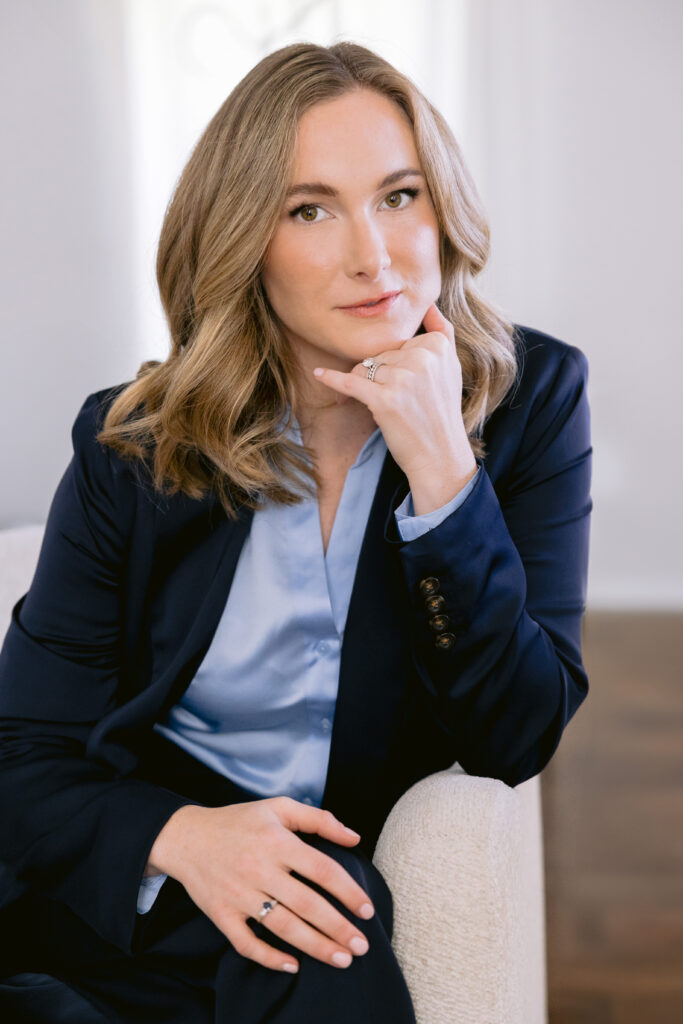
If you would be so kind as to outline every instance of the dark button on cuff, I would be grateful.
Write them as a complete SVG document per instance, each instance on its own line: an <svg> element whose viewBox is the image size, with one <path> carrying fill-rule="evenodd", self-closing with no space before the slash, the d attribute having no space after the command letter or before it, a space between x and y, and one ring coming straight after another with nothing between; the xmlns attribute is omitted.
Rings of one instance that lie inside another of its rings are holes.
<svg viewBox="0 0 683 1024"><path fill-rule="evenodd" d="M442 594L437 594L433 596L425 599L425 605L428 612L434 615L440 612L445 605L445 600Z"/></svg>
<svg viewBox="0 0 683 1024"><path fill-rule="evenodd" d="M446 632L440 634L434 639L435 646L441 649L448 649L454 645L456 638L454 634Z"/></svg>
<svg viewBox="0 0 683 1024"><path fill-rule="evenodd" d="M437 593L440 587L439 580L434 577L429 577L422 579L419 583L420 590L425 597L429 597Z"/></svg>
<svg viewBox="0 0 683 1024"><path fill-rule="evenodd" d="M450 623L449 615L440 615L432 616L429 620L429 625L432 630L436 632L442 632L447 629Z"/></svg>

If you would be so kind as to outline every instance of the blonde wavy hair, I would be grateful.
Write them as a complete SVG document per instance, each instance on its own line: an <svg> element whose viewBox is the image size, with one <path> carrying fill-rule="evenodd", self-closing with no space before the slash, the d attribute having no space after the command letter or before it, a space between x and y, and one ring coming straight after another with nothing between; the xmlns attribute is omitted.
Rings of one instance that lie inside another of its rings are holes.
<svg viewBox="0 0 683 1024"><path fill-rule="evenodd" d="M157 252L157 281L170 332L171 350L165 361L143 362L136 379L121 390L108 409L98 440L126 458L138 458L148 467L155 489L199 498L213 489L229 517L237 519L239 503L256 509L264 498L289 505L303 501L301 474L310 479L303 492L314 496L321 483L309 450L283 435L295 407L296 358L260 281L264 258L282 211L291 175L298 122L310 106L360 88L373 90L393 100L407 114L440 227L441 293L437 305L455 329L463 380L463 418L474 454L485 458L482 425L514 384L518 368L514 325L480 296L473 282L489 257L489 230L479 197L448 123L409 79L372 50L346 40L327 47L308 43L290 44L266 56L234 88L201 135L178 181L165 214Z"/></svg>

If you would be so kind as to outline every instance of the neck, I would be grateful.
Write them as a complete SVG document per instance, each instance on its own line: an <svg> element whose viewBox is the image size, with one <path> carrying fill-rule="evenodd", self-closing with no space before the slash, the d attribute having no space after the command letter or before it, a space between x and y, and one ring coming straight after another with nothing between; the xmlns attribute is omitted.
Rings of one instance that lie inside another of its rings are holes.
<svg viewBox="0 0 683 1024"><path fill-rule="evenodd" d="M350 451L358 451L378 427L369 408L357 400L333 391L323 385L318 385L318 390L303 397L299 392L293 411L300 428L303 443L321 458ZM326 394L320 394L323 388Z"/></svg>

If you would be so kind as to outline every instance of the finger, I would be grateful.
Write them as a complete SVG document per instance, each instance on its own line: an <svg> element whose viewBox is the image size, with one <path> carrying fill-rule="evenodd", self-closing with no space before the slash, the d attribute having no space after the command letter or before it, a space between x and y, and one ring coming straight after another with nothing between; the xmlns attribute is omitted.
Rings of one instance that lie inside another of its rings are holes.
<svg viewBox="0 0 683 1024"><path fill-rule="evenodd" d="M293 956L276 949L257 937L252 930L244 920L236 916L231 918L229 924L222 929L236 951L242 955L270 969L287 971L292 974L298 971L299 963Z"/></svg>
<svg viewBox="0 0 683 1024"><path fill-rule="evenodd" d="M296 913L280 901L265 918L259 920L268 930L299 950L323 962L339 968L348 967L352 960L352 953L343 946L309 925Z"/></svg>
<svg viewBox="0 0 683 1024"><path fill-rule="evenodd" d="M353 843L361 839L359 834L341 823L330 810L314 807L288 797L277 797L272 802L281 823L289 830L321 835L336 842Z"/></svg>
<svg viewBox="0 0 683 1024"><path fill-rule="evenodd" d="M291 843L286 852L287 867L316 882L337 897L348 909L365 919L370 919L374 913L372 902L363 888L332 858L316 850L293 833L298 832L318 834L335 842L358 842L360 835L340 823L331 811L306 805L288 797L278 797L271 801L282 824L289 830Z"/></svg>
<svg viewBox="0 0 683 1024"><path fill-rule="evenodd" d="M302 920L337 944L337 948L350 952L354 955L363 955L368 950L368 942L362 931L312 887L296 879L290 874L284 874L278 879L277 890L277 899Z"/></svg>
<svg viewBox="0 0 683 1024"><path fill-rule="evenodd" d="M363 373L354 372L346 373L327 368L323 368L323 373L318 379L331 388L364 403L377 418L376 414L381 414L387 407L385 403L387 396L385 392L385 385L391 383L397 386L410 386L409 378L416 371L406 366L383 364L376 373L376 377L372 381L367 378L367 370L363 367ZM399 379L402 375L409 375L405 381ZM378 384L383 386L378 388Z"/></svg>
<svg viewBox="0 0 683 1024"><path fill-rule="evenodd" d="M376 408L377 392L377 383L369 380L364 376L351 372L347 373L329 368L316 367L313 372L318 380L333 390L362 402L372 411Z"/></svg>
<svg viewBox="0 0 683 1024"><path fill-rule="evenodd" d="M298 841L289 855L287 863L290 868L305 879L308 879L336 897L341 903L358 916L368 920L374 913L372 903L367 893L335 859L307 844L304 840L294 837Z"/></svg>
<svg viewBox="0 0 683 1024"><path fill-rule="evenodd" d="M386 361L382 353L372 358L378 364L372 383L379 383L383 385L404 386L411 387L411 383L406 374L421 374L430 370L441 357L442 346L450 344L439 331L439 333L420 336L420 340L408 349L407 345L398 353L392 353L394 358ZM369 369L359 362L352 368L351 373L362 378L368 379Z"/></svg>
<svg viewBox="0 0 683 1024"><path fill-rule="evenodd" d="M378 368L375 372L375 376L374 380L376 383L379 377L383 383L386 378L390 369L403 367L405 369L410 360L404 350L402 356L400 351L392 350L388 353L380 353L371 357L374 362L378 364ZM350 372L364 379L369 379L368 376L370 369L361 362L354 365Z"/></svg>
<svg viewBox="0 0 683 1024"><path fill-rule="evenodd" d="M436 303L432 303L426 312L423 321L424 326L426 331L430 332L432 331L444 333L450 340L454 340L454 327L441 312L437 307Z"/></svg>

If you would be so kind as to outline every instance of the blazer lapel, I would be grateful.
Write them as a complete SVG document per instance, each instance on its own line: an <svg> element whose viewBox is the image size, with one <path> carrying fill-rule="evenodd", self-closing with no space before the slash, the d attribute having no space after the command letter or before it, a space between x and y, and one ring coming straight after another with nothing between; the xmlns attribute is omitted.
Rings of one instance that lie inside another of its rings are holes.
<svg viewBox="0 0 683 1024"><path fill-rule="evenodd" d="M137 695L100 721L91 734L88 746L90 754L100 756L124 771L130 770L138 762L129 742L132 734L147 730L164 710L180 700L208 649L223 612L242 546L248 534L254 510L241 505L238 520L229 520L222 511L218 517L210 509L207 518L208 529L188 531L188 544L192 556L183 558L175 555L175 562L153 604L150 618L145 626L147 649L152 660L151 677ZM171 536L183 536L182 532L167 527Z"/></svg>
<svg viewBox="0 0 683 1024"><path fill-rule="evenodd" d="M339 684L327 777L322 806L344 808L352 794L368 790L381 775L392 735L396 735L395 722L401 711L402 678L406 675L406 649L399 639L409 637L409 610L404 597L405 584L395 546L387 543L384 534L386 524L409 489L408 479L387 450L363 539L353 586L342 645Z"/></svg>

